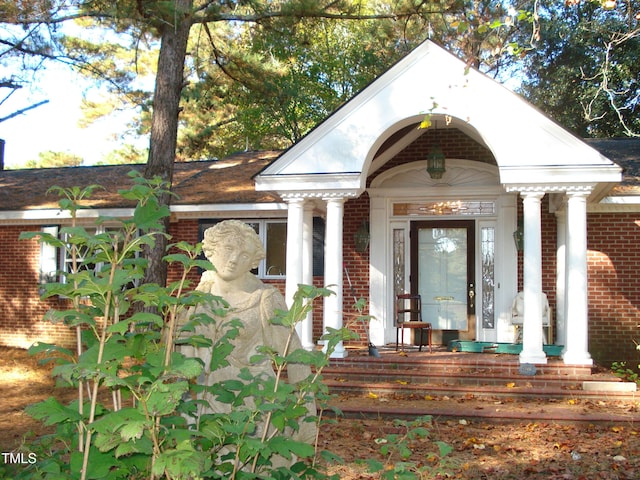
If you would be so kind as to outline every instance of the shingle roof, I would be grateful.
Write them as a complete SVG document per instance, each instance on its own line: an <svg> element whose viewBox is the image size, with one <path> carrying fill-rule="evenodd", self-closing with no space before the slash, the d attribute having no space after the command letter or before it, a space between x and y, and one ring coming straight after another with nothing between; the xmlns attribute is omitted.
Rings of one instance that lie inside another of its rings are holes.
<svg viewBox="0 0 640 480"><path fill-rule="evenodd" d="M636 138L613 138L601 139L584 139L586 143L623 168L622 182L612 190L612 195L640 195L640 139Z"/></svg>
<svg viewBox="0 0 640 480"><path fill-rule="evenodd" d="M93 207L112 208L131 207L133 203L122 200L117 191L133 184L127 174L134 169L140 171L144 165L111 165L103 166L10 170L0 171L0 211L48 209L58 207L58 195L46 192L51 186L68 187L76 186L83 187L94 184L100 185L105 189L96 191L86 204ZM173 192L178 196L171 201L175 205L189 205L281 202L275 193L255 191L253 178L282 153L277 151L254 151L235 154L223 160L175 163ZM625 169L622 183L613 189L612 195L640 195L640 139L617 138L613 139L585 139L587 143Z"/></svg>
<svg viewBox="0 0 640 480"><path fill-rule="evenodd" d="M132 203L123 199L117 194L118 190L129 187L133 183L127 174L134 169L141 171L144 165L112 165L108 166L75 167L0 171L0 211L58 208L58 196L54 193L46 193L52 185L65 188L76 186L83 188L93 184L101 185L103 189L95 191L86 204L93 207L112 208L131 207ZM223 160L176 163L174 168L173 191L177 196L172 201L173 205L248 203L265 203L282 201L278 196L269 192L255 192L253 177L274 160L281 153L270 151L236 153Z"/></svg>

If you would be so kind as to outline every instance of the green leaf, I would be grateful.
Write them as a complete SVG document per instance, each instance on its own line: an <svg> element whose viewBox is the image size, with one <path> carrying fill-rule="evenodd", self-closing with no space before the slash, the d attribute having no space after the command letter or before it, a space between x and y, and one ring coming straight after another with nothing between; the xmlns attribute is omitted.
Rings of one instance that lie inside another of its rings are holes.
<svg viewBox="0 0 640 480"><path fill-rule="evenodd" d="M199 478L201 474L211 468L212 463L210 454L206 452L195 451L189 442L186 441L178 445L176 449L172 449L166 450L159 455L153 467L152 473L158 476L165 476L168 478Z"/></svg>
<svg viewBox="0 0 640 480"><path fill-rule="evenodd" d="M148 457L146 462L150 462L150 459L153 453L153 444L151 440L144 437L134 442L119 442L119 443L114 452L115 458L118 458L129 455L133 453L140 453Z"/></svg>
<svg viewBox="0 0 640 480"><path fill-rule="evenodd" d="M36 419L43 421L46 426L69 422L77 422L82 418L78 411L63 405L54 398L51 397L46 400L29 406L25 409L27 414Z"/></svg>
<svg viewBox="0 0 640 480"><path fill-rule="evenodd" d="M269 446L273 451L275 453L289 459L292 453L301 458L307 458L311 457L315 454L315 450L313 446L307 443L301 442L290 437L284 436L277 436L269 441Z"/></svg>
<svg viewBox="0 0 640 480"><path fill-rule="evenodd" d="M158 327L162 327L164 320L160 315L148 312L137 312L124 321L117 322L109 327L108 331L112 333L119 333L123 334L129 331L129 327L131 324L138 325L153 325Z"/></svg>
<svg viewBox="0 0 640 480"><path fill-rule="evenodd" d="M35 342L28 350L29 355L33 356L38 354L45 353L50 356L53 354L60 354L68 358L73 358L74 354L71 350L60 346L43 342ZM59 359L48 357L50 358L45 358L39 361L41 363L46 363L53 360L59 360Z"/></svg>
<svg viewBox="0 0 640 480"><path fill-rule="evenodd" d="M87 471L87 480L111 478L110 472L121 466L111 454L98 451L96 448L91 448L89 455L90 462L89 460ZM71 455L70 467L73 472L79 472L82 470L83 458L83 453L81 452L74 451Z"/></svg>
<svg viewBox="0 0 640 480"><path fill-rule="evenodd" d="M152 425L146 420L132 421L123 426L120 431L120 435L122 439L126 441L140 439L147 428L151 428Z"/></svg>
<svg viewBox="0 0 640 480"><path fill-rule="evenodd" d="M367 463L369 473L374 473L383 471L384 467L383 463L377 460L368 458L364 461Z"/></svg>
<svg viewBox="0 0 640 480"><path fill-rule="evenodd" d="M162 383L162 381L156 381L151 389L151 393L146 400L146 407L150 414L160 416L169 414L174 411L181 399L183 394L187 392L189 388L189 384L185 381L181 381L173 383Z"/></svg>
<svg viewBox="0 0 640 480"><path fill-rule="evenodd" d="M203 366L201 362L197 359L193 358L186 358L182 357L182 358L178 360L174 360L170 366L169 373L189 379L195 378L199 376L203 370Z"/></svg>
<svg viewBox="0 0 640 480"><path fill-rule="evenodd" d="M115 448L122 443L120 436L114 432L110 431L108 432L100 433L96 433L93 439L93 443L96 448L101 452L107 452Z"/></svg>
<svg viewBox="0 0 640 480"><path fill-rule="evenodd" d="M156 229L161 228L161 224L160 220L170 215L169 206L158 206L156 202L152 202L150 201L143 205L137 207L134 212L133 221L141 230Z"/></svg>
<svg viewBox="0 0 640 480"><path fill-rule="evenodd" d="M437 441L434 443L438 446L440 454L440 457L444 457L448 455L453 452L453 447L450 445L442 441Z"/></svg>

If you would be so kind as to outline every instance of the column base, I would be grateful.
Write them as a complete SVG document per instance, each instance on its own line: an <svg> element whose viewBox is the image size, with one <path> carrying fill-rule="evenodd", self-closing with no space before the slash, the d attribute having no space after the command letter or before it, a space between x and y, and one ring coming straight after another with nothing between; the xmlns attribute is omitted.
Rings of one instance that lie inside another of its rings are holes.
<svg viewBox="0 0 640 480"><path fill-rule="evenodd" d="M336 349L330 356L330 358L344 358L348 357L348 351L344 349L340 350Z"/></svg>
<svg viewBox="0 0 640 480"><path fill-rule="evenodd" d="M345 358L348 356L348 352L344 347L343 343L341 341L335 348L334 350L329 357L330 358ZM327 346L325 342L321 340L318 343L322 345L322 349L323 353L327 354Z"/></svg>
<svg viewBox="0 0 640 480"><path fill-rule="evenodd" d="M547 359L546 355L542 349L538 352L526 352L523 350L519 356L519 362L522 364L547 364Z"/></svg>
<svg viewBox="0 0 640 480"><path fill-rule="evenodd" d="M565 351L562 355L563 362L568 365L593 366L593 360L588 352L573 353Z"/></svg>

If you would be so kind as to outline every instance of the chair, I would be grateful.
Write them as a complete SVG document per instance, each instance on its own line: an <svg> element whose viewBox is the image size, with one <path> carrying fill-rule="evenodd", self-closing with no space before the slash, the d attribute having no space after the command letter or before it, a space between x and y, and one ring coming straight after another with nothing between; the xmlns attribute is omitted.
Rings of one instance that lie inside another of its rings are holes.
<svg viewBox="0 0 640 480"><path fill-rule="evenodd" d="M420 334L419 347L420 352L423 344L423 336L425 329L427 332L427 337L429 352L432 352L432 324L422 320L421 296L412 294L399 294L396 296L395 313L395 318L397 331L396 334L396 352L398 349L398 345L402 344L404 350L404 329L407 328L419 330ZM398 341L400 336L400 344Z"/></svg>
<svg viewBox="0 0 640 480"><path fill-rule="evenodd" d="M524 292L520 291L513 300L512 309L511 323L515 328L515 343L522 343L522 328L524 320ZM554 339L553 324L552 311L548 301L547 295L543 292L541 297L543 340L546 336L547 344L554 344ZM545 328L548 330L545 332Z"/></svg>

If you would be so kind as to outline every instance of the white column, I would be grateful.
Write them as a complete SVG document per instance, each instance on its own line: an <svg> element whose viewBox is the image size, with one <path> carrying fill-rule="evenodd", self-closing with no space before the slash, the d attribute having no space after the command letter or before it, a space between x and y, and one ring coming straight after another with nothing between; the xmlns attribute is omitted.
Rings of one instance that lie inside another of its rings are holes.
<svg viewBox="0 0 640 480"><path fill-rule="evenodd" d="M288 307L291 307L294 295L303 278L303 223L304 199L300 198L288 199L287 244L286 263L285 299Z"/></svg>
<svg viewBox="0 0 640 480"><path fill-rule="evenodd" d="M307 203L304 208L303 217L302 264L302 283L308 285L313 285L313 206ZM313 341L313 312L310 311L304 321L298 325L298 331L303 347L308 350L313 350L315 347Z"/></svg>
<svg viewBox="0 0 640 480"><path fill-rule="evenodd" d="M547 359L542 347L543 343L542 316L542 266L541 243L541 199L545 192L528 192L522 194L523 198L524 228L524 269L523 273L524 281L524 310L523 333L523 347L520 357L520 363L539 364L547 364Z"/></svg>
<svg viewBox="0 0 640 480"><path fill-rule="evenodd" d="M566 364L579 365L592 365L593 361L588 351L588 303L587 280L587 238L586 191L577 193L568 193L567 212L566 280L566 345L563 355L563 359Z"/></svg>
<svg viewBox="0 0 640 480"><path fill-rule="evenodd" d="M331 198L326 200L327 207L325 250L325 285L336 294L324 298L324 321L325 333L327 327L340 330L343 326L343 232L344 198ZM347 353L342 342L340 342L330 357L337 358L346 358Z"/></svg>
<svg viewBox="0 0 640 480"><path fill-rule="evenodd" d="M566 346L566 300L565 285L566 287L566 220L566 210L556 212L557 236L556 273L556 308L553 314L555 324L554 329L556 333L556 344Z"/></svg>

